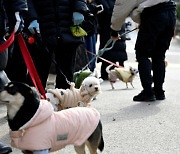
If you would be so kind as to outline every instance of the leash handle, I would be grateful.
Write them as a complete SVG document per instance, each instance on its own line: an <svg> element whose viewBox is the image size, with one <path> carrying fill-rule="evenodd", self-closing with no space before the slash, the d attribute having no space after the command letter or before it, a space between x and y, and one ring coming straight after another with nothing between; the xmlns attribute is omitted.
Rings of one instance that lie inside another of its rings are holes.
<svg viewBox="0 0 180 154"><path fill-rule="evenodd" d="M4 43L0 45L0 53L4 51L6 49L14 42L15 32L14 30L9 37Z"/></svg>

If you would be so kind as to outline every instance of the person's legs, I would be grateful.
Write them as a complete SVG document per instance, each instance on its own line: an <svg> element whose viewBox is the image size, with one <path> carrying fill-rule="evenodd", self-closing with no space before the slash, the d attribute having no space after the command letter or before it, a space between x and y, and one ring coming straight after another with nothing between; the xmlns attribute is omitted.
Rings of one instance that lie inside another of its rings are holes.
<svg viewBox="0 0 180 154"><path fill-rule="evenodd" d="M94 55L92 55L97 53L96 52L96 35L95 34L90 36L85 37L85 45L87 50L93 53L93 54L90 53L88 53L89 62L92 58L94 58ZM95 58L91 63L89 67L91 72L92 71L93 72L95 68L96 59Z"/></svg>
<svg viewBox="0 0 180 154"><path fill-rule="evenodd" d="M56 88L61 88L66 89L70 87L71 86L67 83L66 79L66 77L68 81L72 81L73 79L73 69L75 62L75 56L78 45L75 44L65 45L61 43L59 43L59 44L55 51L55 57L57 64L56 70L57 74L56 81Z"/></svg>
<svg viewBox="0 0 180 154"><path fill-rule="evenodd" d="M37 44L32 44L34 45L29 45L27 46L29 50L32 57L32 59L36 68L38 74L44 88L46 88L46 84L48 77L50 68L52 61L53 47L49 46L46 47L46 44L44 44L44 47L41 47L41 46ZM33 85L32 80L29 75L28 78L27 84L28 83ZM46 49L48 50L45 50Z"/></svg>
<svg viewBox="0 0 180 154"><path fill-rule="evenodd" d="M135 47L136 53L136 58L138 62L138 66L141 84L143 89L141 93L137 95L132 99L135 101L153 101L155 100L155 96L153 95L152 84L152 77L151 73L152 67L151 62L149 58L151 57L152 53L154 50L157 38L155 30L152 25L154 25L155 24L153 20L155 18L145 18L145 17L141 20L142 22L140 26L137 38ZM157 27L157 25L154 26Z"/></svg>
<svg viewBox="0 0 180 154"><path fill-rule="evenodd" d="M137 39L135 48L136 50L136 57L139 64L139 70L140 78L143 89L143 93L143 97L140 97L142 94L138 95L133 98L134 101L151 101L156 99L150 99L154 97L153 91L151 85L152 85L151 68L151 64L148 58L151 57L152 59L153 78L155 89L161 87L162 90L162 85L164 81L165 71L164 63L163 63L165 55L165 51L168 49L170 42L169 37L165 36L165 34L171 36L172 38L172 31L167 30L169 29L173 30L172 25L174 25L173 19L172 19L168 16L169 12L168 11L164 11L160 12L157 12L155 16L144 14L141 15L141 23ZM159 48L159 43L160 39L161 39L169 40ZM160 83L159 85L159 80L161 80Z"/></svg>
<svg viewBox="0 0 180 154"><path fill-rule="evenodd" d="M154 90L156 97L157 100L161 100L165 99L164 91L163 89L163 85L165 77L165 54L167 49L169 48L171 40L174 34L175 19L174 14L173 12L169 11L162 13L162 18L166 18L167 22L167 24L163 31L159 35L156 46L156 48L153 53L152 58L152 64L153 76L154 86Z"/></svg>
<svg viewBox="0 0 180 154"><path fill-rule="evenodd" d="M108 80L108 73L106 71L107 66L111 65L110 64L106 62L102 61L101 70L101 78L104 80Z"/></svg>
<svg viewBox="0 0 180 154"><path fill-rule="evenodd" d="M141 84L143 88L143 91L132 99L135 101L154 101L155 99L155 98L152 87L152 78L151 71L152 65L151 67L151 62L148 57L138 57L137 59L138 63L138 67L140 78Z"/></svg>

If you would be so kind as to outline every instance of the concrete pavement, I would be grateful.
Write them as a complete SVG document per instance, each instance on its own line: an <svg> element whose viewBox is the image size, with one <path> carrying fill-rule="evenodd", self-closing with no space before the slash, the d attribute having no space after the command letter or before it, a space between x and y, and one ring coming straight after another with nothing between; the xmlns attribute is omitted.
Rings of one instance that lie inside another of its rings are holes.
<svg viewBox="0 0 180 154"><path fill-rule="evenodd" d="M125 83L118 81L115 85L115 90L111 90L111 87L108 81L104 81L102 84L102 93L92 102L92 106L96 108L101 114L101 121L102 119L105 146L103 154L179 154L180 152L180 91L179 93L180 85L180 43L176 38L171 44L170 50L167 53L167 57L168 65L166 73L166 78L164 88L166 91L166 100L162 101L157 101L149 103L145 102L133 102L132 100L133 96L139 93L142 89L140 83L138 75L133 82L134 87L133 89L129 83L129 87L127 90ZM10 144L9 135L8 136L9 130L5 117L6 115L6 107L0 104L0 141L3 141L5 143ZM135 57L133 48L135 41L136 33L132 33L132 40L127 42L127 49L129 60L125 63L125 67L126 66L132 65L137 67L137 63L135 61ZM59 154L75 154L74 150L72 146L69 146L64 149L54 153ZM13 149L13 154L19 154L21 153L18 149Z"/></svg>

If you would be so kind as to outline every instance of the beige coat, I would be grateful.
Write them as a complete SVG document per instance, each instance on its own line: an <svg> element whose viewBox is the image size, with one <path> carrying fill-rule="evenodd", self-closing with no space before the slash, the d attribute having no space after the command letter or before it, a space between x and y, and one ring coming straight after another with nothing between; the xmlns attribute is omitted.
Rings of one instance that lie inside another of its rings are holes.
<svg viewBox="0 0 180 154"><path fill-rule="evenodd" d="M130 15L135 22L140 23L140 15L141 13L144 9L145 8L153 6L158 4L161 3L170 1L168 0L116 0L114 7L113 14L112 13L111 24L112 22L111 28L116 31L119 31L125 21L126 17L128 17Z"/></svg>
<svg viewBox="0 0 180 154"><path fill-rule="evenodd" d="M98 111L93 108L79 107L63 110L58 112L54 112L51 104L47 100L42 100L39 108L33 118L23 126L17 131L10 131L11 143L12 146L23 150L32 150L30 151L39 150L50 149L51 152L61 149L70 144L78 146L82 145L90 136L96 128L98 124L100 119L100 115Z"/></svg>

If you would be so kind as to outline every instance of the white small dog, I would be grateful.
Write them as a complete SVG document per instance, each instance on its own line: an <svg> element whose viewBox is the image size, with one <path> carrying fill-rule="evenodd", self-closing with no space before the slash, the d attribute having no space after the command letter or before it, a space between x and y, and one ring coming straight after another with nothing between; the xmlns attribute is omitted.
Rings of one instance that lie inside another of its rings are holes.
<svg viewBox="0 0 180 154"><path fill-rule="evenodd" d="M81 87L78 89L77 90L74 86L74 83L71 83L71 85L70 89L56 89L48 89L46 94L47 100L49 100L52 104L54 107L55 111L59 111L64 109L74 107L81 106L85 107L90 105L90 101L100 93L101 91L100 81L96 77L90 76L83 80Z"/></svg>
<svg viewBox="0 0 180 154"><path fill-rule="evenodd" d="M114 69L110 70L110 68L114 65L110 65L106 68L106 72L108 73L108 78L112 87L112 89L114 89L113 82L114 84L117 80L118 79L126 83L126 86L128 89L128 84L127 84L129 81L131 85L134 89L134 87L132 83L133 80L136 75L137 75L138 71L136 68L132 68L131 66L128 68L119 68L115 67Z"/></svg>

